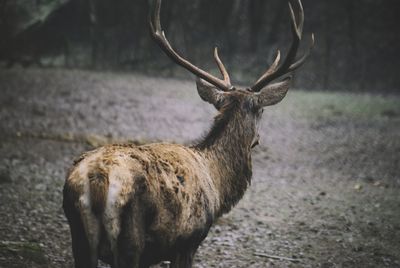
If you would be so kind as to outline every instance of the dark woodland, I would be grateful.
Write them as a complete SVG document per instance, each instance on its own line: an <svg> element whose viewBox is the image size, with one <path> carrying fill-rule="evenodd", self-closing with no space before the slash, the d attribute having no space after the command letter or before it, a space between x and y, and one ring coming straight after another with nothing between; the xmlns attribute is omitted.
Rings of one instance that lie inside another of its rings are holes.
<svg viewBox="0 0 400 268"><path fill-rule="evenodd" d="M25 66L31 65L121 70L132 70L165 76L187 77L186 73L169 61L150 39L147 20L149 0L125 0L115 1L93 0L0 0L0 59L3 65L10 67L19 64ZM308 62L297 75L296 86L309 89L358 91L371 90L392 92L400 90L399 61L400 33L399 24L400 6L397 0L363 0L319 1L303 0L306 13L305 40L312 30L316 37L316 48ZM209 70L216 69L211 56L213 47L218 46L222 57L236 82L246 83L257 78L271 62L278 48L285 52L290 39L289 19L287 1L277 0L199 0L193 1L175 0L164 2L163 24L169 40L181 53L197 64Z"/></svg>

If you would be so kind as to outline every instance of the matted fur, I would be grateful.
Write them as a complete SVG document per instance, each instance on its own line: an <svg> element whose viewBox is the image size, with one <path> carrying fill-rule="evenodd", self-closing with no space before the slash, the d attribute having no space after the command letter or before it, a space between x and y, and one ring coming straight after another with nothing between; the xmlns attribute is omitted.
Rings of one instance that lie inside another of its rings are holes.
<svg viewBox="0 0 400 268"><path fill-rule="evenodd" d="M198 141L194 147L200 150L204 149L208 147L212 146L219 137L224 134L224 130L225 130L234 114L238 109L240 104L238 100L233 98L231 99L226 99L219 111L218 115L214 117L214 122L210 130L202 139Z"/></svg>
<svg viewBox="0 0 400 268"><path fill-rule="evenodd" d="M249 107L245 106L247 95L238 92L238 96L227 99L216 118L209 134L200 142L192 147L163 143L138 146L127 144L108 145L84 154L75 163L66 180L64 195L64 207L70 223L74 221L71 210L76 210L80 217L86 236L79 239L73 237L73 247L84 244L80 239L88 239L88 251L93 267L98 263L93 259L99 258L118 267L125 267L125 263L137 263L138 267L145 267L163 260L170 260L177 267L189 267L196 249L207 234L211 225L216 218L230 210L243 195L251 179L251 165L250 146L255 133L255 120L248 120ZM74 254L75 259L86 258L78 254Z"/></svg>
<svg viewBox="0 0 400 268"><path fill-rule="evenodd" d="M90 198L93 212L98 215L104 212L109 186L109 181L107 171L99 167L88 173L89 184Z"/></svg>

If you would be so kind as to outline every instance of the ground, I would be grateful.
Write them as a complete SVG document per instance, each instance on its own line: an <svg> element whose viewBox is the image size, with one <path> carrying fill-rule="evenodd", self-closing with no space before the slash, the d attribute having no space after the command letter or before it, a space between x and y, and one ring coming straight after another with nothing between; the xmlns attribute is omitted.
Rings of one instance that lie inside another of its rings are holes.
<svg viewBox="0 0 400 268"><path fill-rule="evenodd" d="M265 109L261 131L261 144L253 152L253 181L245 196L233 210L216 222L196 255L194 267L400 267L400 96L371 93L327 93L292 90L281 104ZM63 181L67 170L74 158L84 151L108 142L123 141L142 143L161 140L189 144L207 131L215 111L197 96L194 82L148 77L136 74L106 73L72 70L0 69L0 267L72 267L71 244L68 225L61 209Z"/></svg>

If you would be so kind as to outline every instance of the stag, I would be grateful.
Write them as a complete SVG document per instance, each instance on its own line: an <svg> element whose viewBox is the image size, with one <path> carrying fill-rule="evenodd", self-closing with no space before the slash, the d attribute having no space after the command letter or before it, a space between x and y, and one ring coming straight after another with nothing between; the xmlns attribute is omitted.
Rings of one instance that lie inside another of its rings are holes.
<svg viewBox="0 0 400 268"><path fill-rule="evenodd" d="M96 268L99 259L110 264L115 268L134 267L146 267L164 261L170 261L172 267L192 267L194 254L215 220L223 214L228 212L242 197L251 180L252 174L251 149L258 144L257 126L260 120L264 107L276 104L284 98L290 86L290 74L304 63L314 44L313 35L310 47L304 55L296 60L297 51L302 37L304 14L300 0L297 1L298 13L296 17L291 4L289 4L293 40L287 55L281 65L279 50L273 63L254 85L248 88L232 87L229 75L218 54L218 49L214 49L214 58L224 79L220 79L197 67L182 57L173 49L162 30L160 20L161 0L157 0L150 21L151 34L163 51L176 63L185 68L197 77L197 89L201 99L215 106L218 113L208 134L197 143L189 147L176 144L160 143L137 146L130 144L120 144L108 145L85 153L76 160L66 179L63 196L63 207L70 226L73 254L76 268ZM270 83L279 78L278 82Z"/></svg>

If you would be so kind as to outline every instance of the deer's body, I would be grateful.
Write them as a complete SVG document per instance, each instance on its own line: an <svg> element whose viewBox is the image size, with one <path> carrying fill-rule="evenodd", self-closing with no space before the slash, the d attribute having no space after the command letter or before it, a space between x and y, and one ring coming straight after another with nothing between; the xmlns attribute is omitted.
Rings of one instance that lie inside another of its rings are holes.
<svg viewBox="0 0 400 268"><path fill-rule="evenodd" d="M64 193L64 207L67 217L82 232L76 235L79 242L75 243L76 250L81 255L82 267L90 267L88 256L94 256L110 263L118 262L114 258L117 252L121 255L128 255L140 251L140 264L144 267L165 260L171 260L178 267L190 267L194 253L201 242L206 236L214 220L238 202L243 195L251 179L251 146L254 136L249 125L249 131L236 127L243 119L243 114L236 103L228 103L221 114L217 116L210 132L198 145L191 147L166 143L137 146L129 144L121 145L109 145L84 154L77 159L67 178ZM86 245L78 238L88 232L82 230L90 230L91 241ZM120 249L127 248L128 252Z"/></svg>
<svg viewBox="0 0 400 268"><path fill-rule="evenodd" d="M129 145L112 145L103 147L88 153L75 165L67 179L66 190L67 199L76 205L70 208L80 207L74 212L79 214L84 228L92 230L92 236L100 238L90 243L95 244L92 254L96 254L99 247L98 257L109 263L113 263L112 257L118 247L122 254L130 255L134 252L124 252L121 248L135 249L143 255L142 264L150 265L165 260L170 260L178 248L187 249L193 244L199 245L206 235L219 208L219 194L214 183L209 174L209 164L201 153L189 148L172 144L153 144L138 147ZM72 191L74 195L68 195Z"/></svg>
<svg viewBox="0 0 400 268"><path fill-rule="evenodd" d="M250 89L237 89L231 85L229 76L215 49L214 57L223 76L223 80L217 78L195 66L181 57L173 50L161 29L160 20L160 10L161 0L157 0L154 22L150 22L154 39L173 60L209 83L198 78L197 89L201 99L212 104L219 112L209 133L199 142L191 147L164 143L139 146L129 145L108 145L82 155L74 164L67 177L64 189L63 207L71 229L73 254L76 268L95 268L99 259L111 264L113 268L138 267L144 268L162 261L171 261L172 267L179 268L191 267L194 255L201 242L206 236L214 220L231 209L242 197L250 182L252 174L251 159L251 149L258 144L258 123L262 115L263 107L276 104L284 98L290 86L290 78L268 85L272 81L298 68L304 61L308 53L296 62L295 59L303 26L303 13L301 3L297 2L301 10L298 23L291 6L293 43L283 64L279 67L280 53L278 53L275 61L267 71Z"/></svg>

